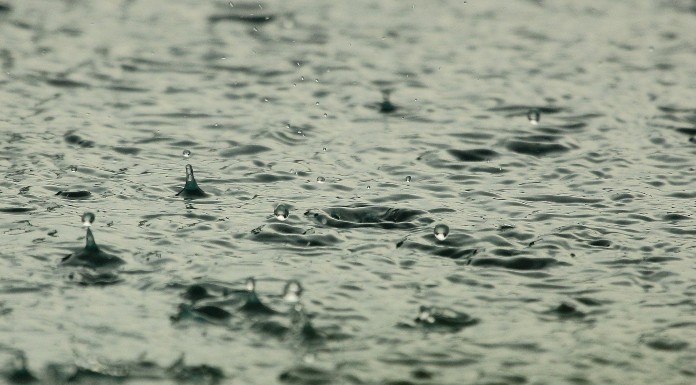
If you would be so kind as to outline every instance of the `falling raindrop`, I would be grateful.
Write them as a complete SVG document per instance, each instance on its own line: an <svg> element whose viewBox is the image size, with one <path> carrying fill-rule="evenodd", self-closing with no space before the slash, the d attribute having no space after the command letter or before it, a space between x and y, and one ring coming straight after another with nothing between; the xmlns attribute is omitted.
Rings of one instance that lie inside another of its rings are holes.
<svg viewBox="0 0 696 385"><path fill-rule="evenodd" d="M183 157L185 158L189 158L191 155L191 151L189 150L184 150L183 153Z"/></svg>
<svg viewBox="0 0 696 385"><path fill-rule="evenodd" d="M412 179L412 177L410 176L406 176L405 181L408 183L410 183Z"/></svg>
<svg viewBox="0 0 696 385"><path fill-rule="evenodd" d="M85 212L81 217L82 225L86 227L91 227L91 226L95 219L95 215L93 213L89 212Z"/></svg>
<svg viewBox="0 0 696 385"><path fill-rule="evenodd" d="M321 177L317 177L317 183L323 183L325 182L325 178L320 176Z"/></svg>
<svg viewBox="0 0 696 385"><path fill-rule="evenodd" d="M281 221L284 221L288 218L289 214L289 209L287 205L283 204L279 204L274 210L274 215L277 219Z"/></svg>
<svg viewBox="0 0 696 385"><path fill-rule="evenodd" d="M447 237L449 233L449 227L443 224L439 224L434 227L434 234L436 238L440 241L444 241Z"/></svg>
<svg viewBox="0 0 696 385"><path fill-rule="evenodd" d="M540 120L540 111L537 109L532 109L527 112L527 117L530 123L534 125L538 125Z"/></svg>

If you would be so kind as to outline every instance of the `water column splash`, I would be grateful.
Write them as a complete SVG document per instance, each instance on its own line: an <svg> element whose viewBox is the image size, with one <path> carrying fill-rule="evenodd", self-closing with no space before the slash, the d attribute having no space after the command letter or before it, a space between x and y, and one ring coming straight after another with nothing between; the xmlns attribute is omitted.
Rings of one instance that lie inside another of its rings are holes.
<svg viewBox="0 0 696 385"><path fill-rule="evenodd" d="M81 222L86 229L85 242L85 247L79 251L62 258L61 264L71 266L81 266L101 270L105 268L111 268L116 267L125 263L121 258L107 253L101 250L97 244L91 229L91 226L95 219L95 215L90 212L85 212L81 218Z"/></svg>
<svg viewBox="0 0 696 385"><path fill-rule="evenodd" d="M531 125L538 125L540 120L540 111L537 109L530 109L527 113L527 117Z"/></svg>
<svg viewBox="0 0 696 385"><path fill-rule="evenodd" d="M178 196L180 195L186 198L204 197L208 195L204 191L200 189L195 179L193 169L191 165L187 163L186 168L186 180L184 188L180 192L175 195Z"/></svg>
<svg viewBox="0 0 696 385"><path fill-rule="evenodd" d="M255 290L256 286L255 278L251 277L246 280L245 285L247 293L247 298L245 303L241 306L240 310L250 313L257 314L262 314L269 315L278 313L261 302Z"/></svg>
<svg viewBox="0 0 696 385"><path fill-rule="evenodd" d="M315 342L321 339L322 337L312 324L309 317L305 312L304 307L300 301L303 289L299 281L291 280L286 283L283 294L283 299L291 305L291 308L289 313L292 326L293 333L305 342Z"/></svg>
<svg viewBox="0 0 696 385"><path fill-rule="evenodd" d="M391 113L397 110L397 108L390 100L390 95L392 91L393 90L382 90L383 101L379 104L379 111L380 113L384 113L386 114Z"/></svg>

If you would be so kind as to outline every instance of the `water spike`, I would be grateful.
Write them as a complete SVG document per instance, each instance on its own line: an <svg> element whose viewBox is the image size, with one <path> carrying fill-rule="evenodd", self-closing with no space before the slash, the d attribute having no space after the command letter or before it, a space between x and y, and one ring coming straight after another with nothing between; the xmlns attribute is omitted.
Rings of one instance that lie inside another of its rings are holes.
<svg viewBox="0 0 696 385"><path fill-rule="evenodd" d="M382 90L383 101L380 104L379 108L379 112L384 113L389 113L394 112L397 108L389 99L390 93L391 95L391 90Z"/></svg>
<svg viewBox="0 0 696 385"><path fill-rule="evenodd" d="M87 228L86 235L86 244L85 248L86 250L90 250L99 251L99 248L96 243L94 237L90 228Z"/></svg>
<svg viewBox="0 0 696 385"><path fill-rule="evenodd" d="M191 165L187 163L186 168L186 180L184 188L180 192L176 194L177 196L181 195L188 198L197 197L203 197L207 195L206 193L199 188L195 179L193 169Z"/></svg>

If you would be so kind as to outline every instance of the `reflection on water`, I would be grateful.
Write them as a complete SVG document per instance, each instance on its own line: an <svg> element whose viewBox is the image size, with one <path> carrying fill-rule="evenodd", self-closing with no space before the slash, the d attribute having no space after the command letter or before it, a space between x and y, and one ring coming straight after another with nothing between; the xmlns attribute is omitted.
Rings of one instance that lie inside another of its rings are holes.
<svg viewBox="0 0 696 385"><path fill-rule="evenodd" d="M0 255L0 382L21 383L483 384L567 383L578 384L686 384L694 382L694 234L696 108L693 104L693 35L696 7L692 0L615 2L485 1L421 3L365 1L347 4L311 0L262 2L127 0L109 2L0 0L0 92L3 151L0 213L4 247Z"/></svg>

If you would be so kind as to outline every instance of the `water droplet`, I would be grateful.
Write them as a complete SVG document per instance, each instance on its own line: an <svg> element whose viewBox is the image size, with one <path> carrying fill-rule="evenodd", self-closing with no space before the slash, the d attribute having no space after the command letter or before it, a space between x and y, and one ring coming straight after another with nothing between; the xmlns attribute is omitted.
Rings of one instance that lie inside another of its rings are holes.
<svg viewBox="0 0 696 385"><path fill-rule="evenodd" d="M367 189L371 189L371 186L369 185L368 184Z"/></svg>
<svg viewBox="0 0 696 385"><path fill-rule="evenodd" d="M291 280L286 283L283 294L283 299L288 302L295 303L299 302L301 295L303 290L301 284L295 280Z"/></svg>
<svg viewBox="0 0 696 385"><path fill-rule="evenodd" d="M317 177L316 181L318 182L316 183L323 183L325 182L325 178L320 176L321 177Z"/></svg>
<svg viewBox="0 0 696 385"><path fill-rule="evenodd" d="M327 148L325 147L323 147L323 151L326 152L327 150Z"/></svg>
<svg viewBox="0 0 696 385"><path fill-rule="evenodd" d="M230 0L229 5L230 7L234 7L233 1L232 3Z"/></svg>
<svg viewBox="0 0 696 385"><path fill-rule="evenodd" d="M191 151L189 150L184 150L183 153L183 157L185 158L189 158L191 155Z"/></svg>
<svg viewBox="0 0 696 385"><path fill-rule="evenodd" d="M320 104L318 100L315 104L316 106L320 106L318 105Z"/></svg>
<svg viewBox="0 0 696 385"><path fill-rule="evenodd" d="M327 118L329 116L327 115L329 114L325 113L323 114L324 118Z"/></svg>
<svg viewBox="0 0 696 385"><path fill-rule="evenodd" d="M531 124L535 125L539 124L540 118L540 111L536 109L532 109L527 112L527 117L528 119Z"/></svg>
<svg viewBox="0 0 696 385"><path fill-rule="evenodd" d="M441 241L445 240L449 233L449 227L443 224L439 224L434 227L434 234L437 239Z"/></svg>
<svg viewBox="0 0 696 385"><path fill-rule="evenodd" d="M95 215L93 213L89 212L85 212L81 217L82 225L86 227L91 227L91 226L95 219Z"/></svg>
<svg viewBox="0 0 696 385"><path fill-rule="evenodd" d="M405 181L408 183L410 183L412 179L412 177L410 176L406 176Z"/></svg>
<svg viewBox="0 0 696 385"><path fill-rule="evenodd" d="M246 290L249 292L254 292L255 290L255 279L252 277L251 277L247 279L245 283Z"/></svg>
<svg viewBox="0 0 696 385"><path fill-rule="evenodd" d="M289 214L289 210L288 206L283 204L279 204L274 210L274 215L277 219L281 221L285 221L288 218Z"/></svg>
<svg viewBox="0 0 696 385"><path fill-rule="evenodd" d="M71 166L70 169L70 171L74 173L75 171L76 173L78 169L77 166Z"/></svg>

